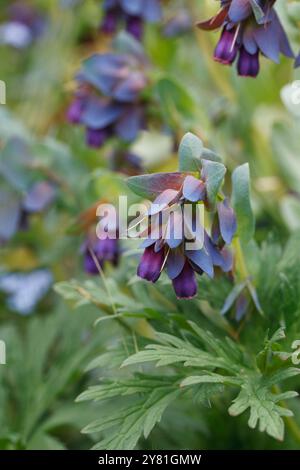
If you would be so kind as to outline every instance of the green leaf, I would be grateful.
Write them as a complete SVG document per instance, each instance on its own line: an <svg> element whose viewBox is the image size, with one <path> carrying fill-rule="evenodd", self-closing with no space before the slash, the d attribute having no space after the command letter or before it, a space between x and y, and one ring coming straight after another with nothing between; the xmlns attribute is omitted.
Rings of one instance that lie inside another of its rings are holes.
<svg viewBox="0 0 300 470"><path fill-rule="evenodd" d="M0 151L0 176L14 189L20 194L29 189L33 181L33 171L29 171L29 164L32 163L32 157L30 154L30 149L27 142L19 138L16 137L9 140L4 148Z"/></svg>
<svg viewBox="0 0 300 470"><path fill-rule="evenodd" d="M270 387L277 384L282 382L288 379L296 376L300 374L300 368L290 367L289 368L281 370L279 370L270 375L265 377L264 380L264 384L269 387Z"/></svg>
<svg viewBox="0 0 300 470"><path fill-rule="evenodd" d="M196 384L194 395L193 397L195 402L198 404L198 403L202 405L211 407L211 400L213 396L222 394L224 390L224 385L220 383L202 383L197 385Z"/></svg>
<svg viewBox="0 0 300 470"><path fill-rule="evenodd" d="M77 307L88 304L94 304L98 307L105 306L112 307L111 302L111 298L107 295L107 291L98 284L100 283L90 280L82 282L71 280L68 282L61 282L54 285L54 290L64 298L75 302L75 307ZM128 309L135 309L139 308L142 309L142 305L119 290L114 280L110 278L106 280L106 287L108 287L111 292L115 292L114 301L115 306L121 306Z"/></svg>
<svg viewBox="0 0 300 470"><path fill-rule="evenodd" d="M249 427L253 429L258 425L260 432L267 432L267 434L276 439L282 441L284 437L284 422L282 417L287 416L291 416L294 414L289 410L277 405L278 397L274 395L260 382L255 382L255 380L244 383L241 391L229 409L229 414L232 416L237 416L241 414L249 408L250 410L250 416L248 422Z"/></svg>
<svg viewBox="0 0 300 470"><path fill-rule="evenodd" d="M202 159L213 161L221 163L222 162L222 158L216 153L212 150L205 147L204 147L202 151Z"/></svg>
<svg viewBox="0 0 300 470"><path fill-rule="evenodd" d="M133 393L142 393L142 396L135 396L132 403L123 405L121 408L115 406L113 412L103 416L98 420L85 427L82 432L85 433L98 433L104 431L109 430L107 437L95 445L94 449L119 450L130 450L134 449L139 439L143 434L146 439L148 437L156 423L160 421L165 410L180 394L182 391L169 381L168 385L163 377L160 381L148 379L141 383L141 379L138 375L131 383L119 381L118 384L112 382L109 386L109 394L107 395L103 390L99 399L105 399L117 395L120 391L127 395L129 390ZM114 395L114 386L117 386L117 390Z"/></svg>
<svg viewBox="0 0 300 470"><path fill-rule="evenodd" d="M232 205L235 211L237 219L238 231L237 230L238 235L242 241L247 242L251 240L254 234L255 226L254 216L252 211L250 199L250 177L249 166L247 163L236 168L232 175Z"/></svg>
<svg viewBox="0 0 300 470"><path fill-rule="evenodd" d="M277 348L278 344L277 342L285 338L285 329L284 327L280 327L279 329L275 331L271 338L266 338L265 342L265 346L263 350L258 353L256 357L256 362L261 371L264 372L267 368L272 359L274 354L276 355L277 353Z"/></svg>
<svg viewBox="0 0 300 470"><path fill-rule="evenodd" d="M181 382L180 386L183 387L200 384L207 383L215 383L231 385L239 385L242 383L242 379L236 378L234 377L224 376L217 374L213 373L209 373L209 374L197 376L192 376L188 377Z"/></svg>
<svg viewBox="0 0 300 470"><path fill-rule="evenodd" d="M125 349L113 349L113 350L105 352L100 356L97 357L90 362L86 368L86 372L97 368L105 368L106 370L111 369L118 368L126 358L126 356Z"/></svg>
<svg viewBox="0 0 300 470"><path fill-rule="evenodd" d="M201 349L194 346L188 342L167 334L161 333L156 333L157 340L164 344L151 344L145 347L146 349L135 354L126 359L121 367L155 361L157 367L165 366L178 363L183 363L185 367L190 367L213 368L219 367L231 372L235 367L223 351L217 355L209 353ZM208 331L205 336L209 337ZM219 347L216 343L215 348Z"/></svg>
<svg viewBox="0 0 300 470"><path fill-rule="evenodd" d="M134 378L126 380L106 380L105 383L91 387L80 395L76 400L78 402L91 400L98 401L118 396L125 396L140 393L144 393L150 390L161 387L165 382L170 385L169 381L161 377L149 377L142 374L137 374Z"/></svg>
<svg viewBox="0 0 300 470"><path fill-rule="evenodd" d="M201 158L203 150L203 144L201 140L195 135L191 133L187 133L182 139L179 148L179 170L184 172L187 171L199 171L201 167Z"/></svg>
<svg viewBox="0 0 300 470"><path fill-rule="evenodd" d="M146 175L136 176L131 177L127 179L127 183L130 189L138 195L144 198L154 199L166 189L171 189L178 190L180 189L187 174L188 173L175 172L173 173L159 173Z"/></svg>
<svg viewBox="0 0 300 470"><path fill-rule="evenodd" d="M225 166L221 163L203 159L202 161L203 171L203 175L206 181L206 185L207 197L209 202L211 206L215 206L217 196L220 190L223 183L226 172Z"/></svg>

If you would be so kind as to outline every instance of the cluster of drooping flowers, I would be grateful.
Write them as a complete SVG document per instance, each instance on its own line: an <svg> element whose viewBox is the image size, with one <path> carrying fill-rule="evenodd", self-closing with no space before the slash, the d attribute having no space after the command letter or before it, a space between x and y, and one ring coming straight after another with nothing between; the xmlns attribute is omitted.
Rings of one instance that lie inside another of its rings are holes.
<svg viewBox="0 0 300 470"><path fill-rule="evenodd" d="M290 58L294 58L293 52L290 46L289 41L273 6L276 0L221 0L221 8L217 15L207 21L198 23L199 28L205 30L214 30L222 28L221 36L214 53L214 59L219 62L226 65L232 65L237 59L237 69L240 76L256 77L260 69L260 63L259 58L260 54L279 64L280 53Z"/></svg>
<svg viewBox="0 0 300 470"><path fill-rule="evenodd" d="M101 147L110 137L115 136L126 142L131 142L136 138L139 131L145 127L146 104L142 94L148 83L145 71L146 65L146 60L139 47L136 53L121 54L113 53L96 54L86 60L76 78L78 86L74 99L68 111L68 120L75 124L80 124L86 128L86 141L89 146L97 148Z"/></svg>
<svg viewBox="0 0 300 470"><path fill-rule="evenodd" d="M165 173L132 177L128 181L130 187L137 192L137 188L141 188L140 194L156 195L155 199L146 214L147 226L137 235L144 238L142 246L144 250L137 272L138 276L152 282L157 282L164 268L172 281L174 289L178 298L193 298L197 292L196 274L206 274L212 278L217 267L224 272L232 271L233 264L233 258L228 246L231 242L237 227L235 214L228 201L221 192L221 188L226 170L223 164L207 159L203 152L197 164L198 169L192 173L187 172ZM207 212L213 217L210 232L206 226Z"/></svg>
<svg viewBox="0 0 300 470"><path fill-rule="evenodd" d="M46 24L46 19L41 13L28 2L23 0L21 1L10 2L10 4L7 8L6 14L7 20L0 25L0 44L5 44L20 49L26 48L33 43L32 42L41 36L45 30Z"/></svg>
<svg viewBox="0 0 300 470"><path fill-rule="evenodd" d="M83 235L83 242L81 246L80 251L83 257L83 267L86 273L92 275L97 275L104 268L106 263L110 263L114 266L118 265L121 252L119 242L119 234L117 223L115 223L112 229L112 224L110 224L110 233L102 229L101 234L99 238L96 230L97 212L97 207L104 201L99 201L80 214L73 228L74 233L81 234Z"/></svg>
<svg viewBox="0 0 300 470"><path fill-rule="evenodd" d="M146 22L154 23L159 21L162 15L161 8L161 0L104 0L102 7L104 13L104 17L101 26L101 30L105 33L110 34L114 34L117 30L120 23L125 23L127 32L134 36L136 39L141 40L143 35L145 21Z"/></svg>

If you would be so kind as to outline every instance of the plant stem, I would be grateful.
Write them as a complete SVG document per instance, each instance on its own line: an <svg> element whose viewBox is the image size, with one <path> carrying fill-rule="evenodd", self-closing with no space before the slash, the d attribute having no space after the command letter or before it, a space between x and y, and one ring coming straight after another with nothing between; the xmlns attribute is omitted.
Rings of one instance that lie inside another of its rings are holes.
<svg viewBox="0 0 300 470"><path fill-rule="evenodd" d="M236 237L233 242L235 248L236 256L236 262L241 278L241 280L246 281L250 276L245 260L244 256L239 237Z"/></svg>
<svg viewBox="0 0 300 470"><path fill-rule="evenodd" d="M116 318L119 323L128 331L132 333L135 332L142 336L146 337L150 339L155 339L155 331L147 321L146 319L143 319L138 322L132 328L128 323L122 319L118 317L118 312L115 304L113 300L113 296L110 289L109 284L107 283L105 275L99 262L95 254L91 248L89 251L102 279L104 287L108 295L110 301L111 307L113 313L112 317Z"/></svg>

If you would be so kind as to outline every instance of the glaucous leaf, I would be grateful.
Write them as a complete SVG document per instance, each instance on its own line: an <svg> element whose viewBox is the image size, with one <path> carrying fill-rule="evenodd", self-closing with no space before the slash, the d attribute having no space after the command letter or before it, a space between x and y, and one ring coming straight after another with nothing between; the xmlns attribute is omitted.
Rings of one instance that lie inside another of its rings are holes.
<svg viewBox="0 0 300 470"><path fill-rule="evenodd" d="M255 226L254 216L252 211L250 197L250 177L249 166L247 163L236 168L232 175L232 203L237 219L237 233L241 240L245 242L250 241L254 234Z"/></svg>
<svg viewBox="0 0 300 470"><path fill-rule="evenodd" d="M142 197L152 199L156 197L160 194L167 189L180 190L185 179L187 175L186 173L176 172L172 173L159 173L146 175L136 176L131 177L127 179L127 183L130 189L138 195Z"/></svg>

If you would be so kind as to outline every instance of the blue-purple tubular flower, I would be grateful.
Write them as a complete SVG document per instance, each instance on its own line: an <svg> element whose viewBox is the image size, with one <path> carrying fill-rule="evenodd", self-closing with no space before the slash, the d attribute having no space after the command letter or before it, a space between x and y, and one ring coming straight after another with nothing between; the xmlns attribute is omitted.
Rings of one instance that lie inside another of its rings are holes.
<svg viewBox="0 0 300 470"><path fill-rule="evenodd" d="M156 282L160 276L164 260L164 250L157 251L156 253L154 245L146 248L140 262L137 272L138 276L151 282Z"/></svg>
<svg viewBox="0 0 300 470"><path fill-rule="evenodd" d="M119 24L125 24L127 32L133 35L136 39L141 40L143 35L144 27L145 22L154 23L160 21L162 14L161 9L160 0L104 0L102 8L104 13L104 17L102 22L101 29L104 33L111 34L115 33L117 31Z"/></svg>
<svg viewBox="0 0 300 470"><path fill-rule="evenodd" d="M222 28L221 36L214 53L214 59L219 62L226 65L231 65L237 58L237 68L239 76L248 77L256 77L260 69L259 58L260 54L277 63L280 61L280 54L293 58L294 56L289 43L287 36L273 7L275 0L259 0L255 2L256 7L259 8L260 16L255 15L254 4L251 0L221 0L221 9L217 15L209 20L198 24L199 28L206 30L213 30Z"/></svg>
<svg viewBox="0 0 300 470"><path fill-rule="evenodd" d="M181 174L181 181L178 185L172 176L176 174L170 174L163 179L161 175L157 175L160 181L164 181L166 186L156 198L148 211L149 223L147 230L143 232L142 236L146 237L142 245L145 249L137 271L138 276L152 282L157 282L164 268L172 281L175 292L178 298L187 299L194 297L197 292L196 274L205 274L212 278L216 267L227 273L232 269L233 261L232 256L226 245L230 244L237 228L235 215L227 199L217 203L215 218L210 236L201 224L201 216L199 224L199 204L203 207L208 206L205 171L198 178L194 176Z"/></svg>
<svg viewBox="0 0 300 470"><path fill-rule="evenodd" d="M54 200L56 196L56 188L51 182L45 181L35 182L21 197L11 190L6 188L0 189L0 244L3 244L7 242L19 231L27 230L29 226L29 219L32 214L40 213L46 210Z"/></svg>
<svg viewBox="0 0 300 470"><path fill-rule="evenodd" d="M89 146L99 148L111 137L115 135L126 142L130 142L136 138L140 130L145 127L145 103L140 95L147 85L147 79L144 70L144 58L138 56L107 53L94 55L84 62L81 71L77 74L78 88L75 97L68 110L67 115L69 122L83 125L86 129L86 141Z"/></svg>
<svg viewBox="0 0 300 470"><path fill-rule="evenodd" d="M178 298L187 299L193 298L197 293L197 284L196 280L195 273L190 263L186 261L182 271L176 278L172 281L175 292Z"/></svg>
<svg viewBox="0 0 300 470"><path fill-rule="evenodd" d="M25 1L16 1L11 3L7 10L7 22L0 25L0 44L2 43L20 49L26 48L28 46L35 40L41 36L45 30L46 22L45 18L35 8Z"/></svg>
<svg viewBox="0 0 300 470"><path fill-rule="evenodd" d="M238 50L238 46L234 38L234 30L230 31L224 28L217 46L216 47L214 55L215 60L225 65L232 64L235 60L237 56Z"/></svg>
<svg viewBox="0 0 300 470"><path fill-rule="evenodd" d="M102 269L105 263L105 262L109 262L115 266L118 264L120 252L119 247L119 243L117 239L107 237L106 239L99 239L94 235L88 235L81 249L83 253L84 259L84 268L85 272L91 275L95 275L99 274L99 267ZM97 262L94 262L96 258ZM98 262L99 266L96 266Z"/></svg>

